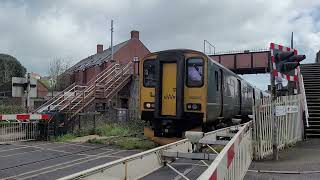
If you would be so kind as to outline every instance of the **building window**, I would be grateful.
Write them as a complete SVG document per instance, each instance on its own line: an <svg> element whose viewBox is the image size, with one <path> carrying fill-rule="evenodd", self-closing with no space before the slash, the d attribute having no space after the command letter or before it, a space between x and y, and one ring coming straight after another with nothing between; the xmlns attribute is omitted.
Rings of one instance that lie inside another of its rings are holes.
<svg viewBox="0 0 320 180"><path fill-rule="evenodd" d="M191 58L187 60L187 86L190 87L199 87L203 86L203 66L204 62L202 58Z"/></svg>
<svg viewBox="0 0 320 180"><path fill-rule="evenodd" d="M143 66L143 83L145 87L155 87L155 61L150 59L151 60L145 60Z"/></svg>

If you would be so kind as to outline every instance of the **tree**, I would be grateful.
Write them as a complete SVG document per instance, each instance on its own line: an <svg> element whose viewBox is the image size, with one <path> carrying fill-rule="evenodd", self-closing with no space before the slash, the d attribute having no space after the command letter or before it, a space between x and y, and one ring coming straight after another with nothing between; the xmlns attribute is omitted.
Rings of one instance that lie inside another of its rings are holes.
<svg viewBox="0 0 320 180"><path fill-rule="evenodd" d="M11 81L12 77L25 77L26 72L26 68L14 57L10 55L4 54L0 54L0 86L4 87L5 84L10 84L9 90L10 88L11 90Z"/></svg>
<svg viewBox="0 0 320 180"><path fill-rule="evenodd" d="M52 87L52 90L56 90L59 91L64 89L68 86L69 86L71 82L70 75L64 72L70 67L70 60L68 60L61 58L54 58L49 64L49 75L56 83L54 87Z"/></svg>

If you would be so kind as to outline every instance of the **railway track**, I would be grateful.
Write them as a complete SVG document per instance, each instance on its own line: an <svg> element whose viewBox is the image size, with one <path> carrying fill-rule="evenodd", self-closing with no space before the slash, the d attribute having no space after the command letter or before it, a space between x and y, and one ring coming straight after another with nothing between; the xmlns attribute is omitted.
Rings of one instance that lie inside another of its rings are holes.
<svg viewBox="0 0 320 180"><path fill-rule="evenodd" d="M127 155L131 155L140 152L135 150L125 150L117 149L109 145L85 145L70 143L45 143L38 145L25 145L29 143L25 143L23 144L14 144L13 147L0 151L0 161L4 162L9 159L15 161L20 162L14 165L10 165L10 163L6 165L3 163L0 167L0 179L54 179L98 165L118 159L119 159ZM29 157L28 161L21 163L21 162L20 157ZM42 156L50 156L46 158L40 158ZM45 147L47 146L53 146L51 147ZM33 157L38 155L39 157Z"/></svg>

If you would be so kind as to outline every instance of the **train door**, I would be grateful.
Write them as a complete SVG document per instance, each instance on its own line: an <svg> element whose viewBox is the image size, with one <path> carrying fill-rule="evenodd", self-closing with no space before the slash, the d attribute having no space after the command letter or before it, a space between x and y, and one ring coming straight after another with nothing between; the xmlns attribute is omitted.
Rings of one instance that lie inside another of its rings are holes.
<svg viewBox="0 0 320 180"><path fill-rule="evenodd" d="M161 107L161 115L168 116L176 116L176 92L177 72L177 64L175 63L163 63L162 66L162 93L161 102L162 100Z"/></svg>
<svg viewBox="0 0 320 180"><path fill-rule="evenodd" d="M224 99L223 97L224 93L223 95L224 91L224 80L223 73L222 69L219 69L219 78L220 82L219 84L220 94L221 102L220 100L221 104L220 102L221 107L220 116L223 117L224 103Z"/></svg>

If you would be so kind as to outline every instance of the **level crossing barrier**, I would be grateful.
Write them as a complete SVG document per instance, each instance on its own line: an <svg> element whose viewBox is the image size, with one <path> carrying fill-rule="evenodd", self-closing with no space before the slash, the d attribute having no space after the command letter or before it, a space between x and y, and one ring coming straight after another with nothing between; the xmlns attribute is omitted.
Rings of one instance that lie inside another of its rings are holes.
<svg viewBox="0 0 320 180"><path fill-rule="evenodd" d="M200 180L204 179L217 180L225 180L223 179L232 180L239 180L243 179L251 163L253 158L252 147L252 121L245 124L237 133L223 149L216 158L213 162L208 168L198 179Z"/></svg>
<svg viewBox="0 0 320 180"><path fill-rule="evenodd" d="M297 95L289 96L282 96L277 98L275 102L276 108L276 115L277 139L276 139L279 150L284 148L289 145L293 144L303 139L303 134L304 126L302 118L304 106L304 102L303 98L301 94ZM272 155L273 151L273 125L274 121L271 115L271 98L264 98L256 102L254 109L253 128L254 158L258 160L266 157Z"/></svg>
<svg viewBox="0 0 320 180"><path fill-rule="evenodd" d="M0 143L14 142L18 141L22 141L35 140L39 138L45 127L43 123L40 122L41 120L46 121L50 119L50 116L46 114L3 114L5 115L0 115Z"/></svg>
<svg viewBox="0 0 320 180"><path fill-rule="evenodd" d="M195 144L189 139L185 139L166 145L156 148L134 155L86 170L72 175L61 178L60 180L75 179L92 179L96 180L109 179L139 179L165 166L169 167L174 172L183 179L189 179L183 173L174 168L171 162L175 162L177 159L186 158L192 160L204 158L200 161L207 160L213 160L213 162L210 166L205 163L209 168L197 179L223 179L228 178L232 180L244 176L252 160L251 121L241 126L234 126L217 130L207 133ZM222 144L226 146L220 153L216 151L213 153L194 152L195 148L200 143L202 146L206 145L209 147L214 149L213 144ZM219 136L231 137L231 140L218 140ZM196 132L197 135L202 132Z"/></svg>

